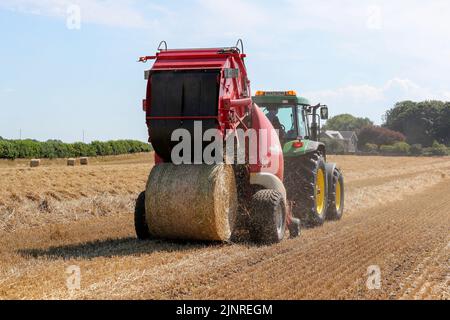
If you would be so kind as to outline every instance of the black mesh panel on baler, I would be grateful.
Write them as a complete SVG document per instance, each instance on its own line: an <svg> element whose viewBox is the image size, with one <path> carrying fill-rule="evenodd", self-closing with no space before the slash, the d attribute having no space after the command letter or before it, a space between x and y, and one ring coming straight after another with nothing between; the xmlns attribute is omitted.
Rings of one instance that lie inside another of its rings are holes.
<svg viewBox="0 0 450 320"><path fill-rule="evenodd" d="M151 103L150 117L193 117L214 116L218 116L218 106L219 86L218 82L219 70L202 70L194 71L190 70L188 71L160 71L154 72L152 76ZM178 142L172 142L171 139L173 131L180 128L187 129L191 135L191 154L194 155L194 121L202 122L202 127L203 131L213 128L217 128L218 123L216 119L194 119L190 120L182 119L151 119L149 125L149 131L152 144L155 151L166 162L171 162L171 151ZM202 144L205 147L207 143Z"/></svg>

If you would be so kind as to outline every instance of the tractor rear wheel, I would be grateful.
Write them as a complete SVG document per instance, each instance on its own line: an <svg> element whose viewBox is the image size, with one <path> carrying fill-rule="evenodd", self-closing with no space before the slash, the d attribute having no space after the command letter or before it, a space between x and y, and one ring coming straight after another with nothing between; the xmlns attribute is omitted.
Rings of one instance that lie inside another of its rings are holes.
<svg viewBox="0 0 450 320"><path fill-rule="evenodd" d="M325 164L325 160L320 153L316 152L296 159L292 159L290 164L287 165L288 171L294 171L287 173L289 179L288 198L294 201L293 211L293 215L301 220L302 224L307 227L314 227L322 225L325 222L328 204L328 184Z"/></svg>
<svg viewBox="0 0 450 320"><path fill-rule="evenodd" d="M332 220L340 220L342 217L344 209L344 179L342 174L339 169L336 168L333 173L330 189L330 193L328 205L327 219Z"/></svg>
<svg viewBox="0 0 450 320"><path fill-rule="evenodd" d="M253 241L258 243L271 244L278 243L282 241L284 237L286 225L286 206L282 194L275 190L265 189L266 190L261 190L255 193L252 198L250 224L250 235Z"/></svg>
<svg viewBox="0 0 450 320"><path fill-rule="evenodd" d="M150 239L150 234L148 225L146 220L145 199L145 192L141 192L138 197L136 201L134 219L136 235L139 240L146 240Z"/></svg>

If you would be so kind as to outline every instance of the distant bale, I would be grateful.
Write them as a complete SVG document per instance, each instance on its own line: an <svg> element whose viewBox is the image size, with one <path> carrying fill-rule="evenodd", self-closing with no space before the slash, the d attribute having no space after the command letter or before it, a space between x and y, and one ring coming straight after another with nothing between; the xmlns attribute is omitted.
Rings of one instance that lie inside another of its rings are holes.
<svg viewBox="0 0 450 320"><path fill-rule="evenodd" d="M30 167L34 168L35 167L39 167L41 163L41 160L39 159L31 159L30 163Z"/></svg>
<svg viewBox="0 0 450 320"><path fill-rule="evenodd" d="M76 159L72 158L69 158L67 161L67 166L75 166L76 164Z"/></svg>
<svg viewBox="0 0 450 320"><path fill-rule="evenodd" d="M80 164L83 165L87 165L89 164L89 160L88 157L84 157L80 158Z"/></svg>

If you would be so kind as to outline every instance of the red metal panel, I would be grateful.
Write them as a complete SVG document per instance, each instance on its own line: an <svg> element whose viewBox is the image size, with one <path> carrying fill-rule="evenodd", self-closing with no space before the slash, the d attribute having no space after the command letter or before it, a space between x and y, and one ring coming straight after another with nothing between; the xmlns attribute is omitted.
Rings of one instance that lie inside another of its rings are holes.
<svg viewBox="0 0 450 320"><path fill-rule="evenodd" d="M219 117L215 116L156 116L152 117L146 117L147 120L198 120L215 119L219 119Z"/></svg>
<svg viewBox="0 0 450 320"><path fill-rule="evenodd" d="M258 133L258 164L250 164L250 172L255 173L262 172L266 172L274 174L283 181L284 171L284 159L281 144L278 136L270 121L267 118L259 107L254 103L252 110L252 129L255 129ZM268 134L266 137L267 141L267 148L262 148L260 138L262 133ZM260 161L264 158L268 158L269 162L267 165L263 165ZM266 154L262 154L263 151Z"/></svg>
<svg viewBox="0 0 450 320"><path fill-rule="evenodd" d="M226 49L215 48L211 49L196 49L164 50L159 52L154 56L144 57L144 60L156 58L151 71L174 70L185 70L212 69L221 70L219 80L218 116L210 117L195 116L183 117L150 117L151 101L151 76L148 83L147 92L147 124L150 125L150 120L177 119L196 120L217 118L219 127L223 135L225 128L234 130L240 125L247 129L244 120L251 109L252 126L258 133L260 129L266 129L269 147L262 156L269 159L269 163L265 164L260 163L250 166L250 172L270 172L276 175L282 180L284 169L283 156L280 141L270 122L256 105L252 104L251 98L250 82L247 77L247 71L243 60L246 56L233 49ZM239 70L236 77L226 77L222 71L226 68ZM156 154L156 163L163 161ZM262 144L258 137L258 145Z"/></svg>
<svg viewBox="0 0 450 320"><path fill-rule="evenodd" d="M187 69L213 69L211 68L219 69L223 68L230 56L237 56L240 54L234 53L221 53L221 49L212 48L212 49L169 50L160 52L156 56L156 60L153 67L154 70L164 70Z"/></svg>
<svg viewBox="0 0 450 320"><path fill-rule="evenodd" d="M222 69L227 61L226 57L221 59L216 57L215 58L205 59L191 59L179 60L175 59L171 60L157 60L153 66L153 70L165 70L188 69Z"/></svg>

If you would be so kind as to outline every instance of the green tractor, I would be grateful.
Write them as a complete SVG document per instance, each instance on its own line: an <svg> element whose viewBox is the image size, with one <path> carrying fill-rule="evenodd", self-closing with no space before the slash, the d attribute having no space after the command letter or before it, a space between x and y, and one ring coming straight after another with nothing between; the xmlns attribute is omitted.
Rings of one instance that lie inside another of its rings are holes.
<svg viewBox="0 0 450 320"><path fill-rule="evenodd" d="M284 161L284 181L287 193L287 198L292 202L292 215L300 220L303 226L308 227L320 226L327 220L340 220L344 210L344 180L342 172L335 163L326 162L327 155L325 145L319 141L321 120L328 120L328 108L324 105L311 105L308 100L297 95L296 91L258 91L252 101L261 107L279 134L280 141L283 147Z"/></svg>

